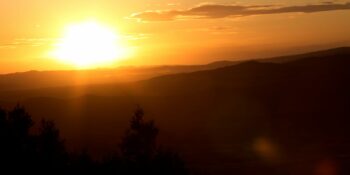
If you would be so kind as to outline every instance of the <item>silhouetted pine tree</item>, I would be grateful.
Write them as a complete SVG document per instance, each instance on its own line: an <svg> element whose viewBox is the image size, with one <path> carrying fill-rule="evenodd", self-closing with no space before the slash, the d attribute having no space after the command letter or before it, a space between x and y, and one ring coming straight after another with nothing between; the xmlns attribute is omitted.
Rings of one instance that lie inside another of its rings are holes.
<svg viewBox="0 0 350 175"><path fill-rule="evenodd" d="M39 163L43 166L43 170L54 170L57 174L57 172L61 172L66 168L67 164L68 156L65 149L64 145L64 141L60 138L59 130L56 127L53 121L50 121L42 120L41 123L39 134L37 138L37 154Z"/></svg>
<svg viewBox="0 0 350 175"><path fill-rule="evenodd" d="M156 138L158 134L158 128L156 128L153 121L144 121L143 117L144 113L142 109L138 108L135 112L130 122L130 128L126 131L125 135L122 139L122 142L120 146L121 152L123 157L131 161L137 161L148 160L155 156L156 148Z"/></svg>
<svg viewBox="0 0 350 175"><path fill-rule="evenodd" d="M8 126L10 137L11 137L17 142L24 143L29 137L29 130L33 125L34 124L32 120L30 115L28 114L23 106L20 106L19 104L15 106L14 109L9 112L8 117Z"/></svg>
<svg viewBox="0 0 350 175"><path fill-rule="evenodd" d="M7 117L7 113L4 109L0 108L0 165L1 167L5 167L7 164L7 153L9 150L8 145L8 132L7 128L8 124Z"/></svg>
<svg viewBox="0 0 350 175"><path fill-rule="evenodd" d="M4 171L11 170L15 173L21 172L25 170L29 170L33 168L34 159L35 151L35 144L33 136L29 132L30 128L34 125L30 115L25 111L24 107L17 105L13 109L8 112L2 109L0 113L1 150L0 152L1 166ZM19 166L21 168L15 168Z"/></svg>
<svg viewBox="0 0 350 175"><path fill-rule="evenodd" d="M159 130L155 125L153 120L149 121L144 121L144 112L139 106L135 112L130 122L130 128L126 132L124 136L120 145L121 155L125 165L123 170L124 174L154 174L179 175L188 174L183 162L183 161L177 154L170 151L164 151L160 149L157 145L157 138Z"/></svg>
<svg viewBox="0 0 350 175"><path fill-rule="evenodd" d="M7 114L5 110L0 107L0 140L4 141L5 138L4 138L6 134L7 126ZM4 144L0 144L0 150L1 148L0 152L3 149L1 149L3 145Z"/></svg>

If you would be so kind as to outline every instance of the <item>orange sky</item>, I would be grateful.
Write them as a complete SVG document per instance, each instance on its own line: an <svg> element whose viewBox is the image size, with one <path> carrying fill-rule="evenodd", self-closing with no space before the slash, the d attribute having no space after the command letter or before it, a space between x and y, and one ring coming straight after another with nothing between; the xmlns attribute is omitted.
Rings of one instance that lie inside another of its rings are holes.
<svg viewBox="0 0 350 175"><path fill-rule="evenodd" d="M111 0L0 0L0 73L33 70L74 69L74 65L61 62L47 54L54 46L62 36L62 32L67 25L87 20L95 20L118 32L128 47L133 48L134 53L128 57L107 67L113 67L123 65L190 64L202 64L218 60L273 56L321 49L340 46L350 46L350 2L341 0L324 3L314 0L305 1L301 0L255 0L235 1L213 0L210 4L206 1L190 0L167 1L133 0L123 1Z"/></svg>

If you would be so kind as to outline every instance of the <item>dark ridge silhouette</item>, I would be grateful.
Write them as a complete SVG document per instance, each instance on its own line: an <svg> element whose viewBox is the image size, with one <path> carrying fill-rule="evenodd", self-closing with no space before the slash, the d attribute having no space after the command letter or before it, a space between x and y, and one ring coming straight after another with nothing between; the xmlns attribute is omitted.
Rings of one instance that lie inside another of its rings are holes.
<svg viewBox="0 0 350 175"><path fill-rule="evenodd" d="M120 83L131 82L145 80L163 75L183 73L188 73L198 71L202 71L226 67L236 65L244 61L236 61L224 60L202 65L187 65L155 66L133 67L122 67L114 69L102 69L70 71L33 71L5 74L0 75L0 91L24 90L49 88L73 86L87 86L85 85ZM270 58L252 58L248 60L255 60L261 62L283 63L311 57L325 57L337 54L349 52L349 47L342 47L327 50L295 55Z"/></svg>
<svg viewBox="0 0 350 175"><path fill-rule="evenodd" d="M188 172L182 159L174 152L161 150L157 145L156 138L159 131L156 127L153 121L145 121L142 108L137 109L130 123L130 127L123 138L120 147L116 147L116 154L109 154L110 159L96 160L92 159L85 149L78 153L69 153L66 148L58 130L53 121L42 120L39 127L38 132L31 131L33 124L31 117L26 111L23 106L17 105L9 111L0 108L0 138L1 142L0 149L0 172L8 174L18 174L22 173L29 174L119 174L135 175L140 173L160 175L166 174L175 175L186 175Z"/></svg>
<svg viewBox="0 0 350 175"><path fill-rule="evenodd" d="M325 50L317 51L308 53L298 54L286 56L277 57L273 58L257 59L257 61L264 62L283 63L295 61L305 59L307 59L311 57L327 57L339 55L344 54L348 54L350 49L350 47L337 47L339 48L334 48Z"/></svg>
<svg viewBox="0 0 350 175"><path fill-rule="evenodd" d="M162 134L157 138L168 147L179 151L194 174L284 174L297 175L320 174L324 171L328 171L332 174L349 174L350 160L350 130L348 126L350 113L350 48L342 48L322 52L300 55L289 58L285 61L251 61L216 69L162 76L137 82L118 84L114 83L97 85L48 88L33 90L0 91L1 104L6 107L14 105L19 98L33 116L33 121L38 121L42 118L55 121L63 136L68 150L81 150L86 147L93 157L100 157L114 151L119 139L123 137L129 120L128 115L134 111L135 104L140 104L153 118L162 129ZM107 160L119 161L121 159L107 156Z"/></svg>
<svg viewBox="0 0 350 175"><path fill-rule="evenodd" d="M160 66L129 67L122 67L114 69L105 69L65 71L33 71L14 73L0 75L0 91L18 90L31 89L35 89L53 87L75 86L80 85L102 84L107 83L122 83L142 80L151 78L162 75L196 71L203 70L213 69L236 64L239 62L229 61L221 61L209 64L199 65L182 65ZM37 83L32 83L34 81Z"/></svg>

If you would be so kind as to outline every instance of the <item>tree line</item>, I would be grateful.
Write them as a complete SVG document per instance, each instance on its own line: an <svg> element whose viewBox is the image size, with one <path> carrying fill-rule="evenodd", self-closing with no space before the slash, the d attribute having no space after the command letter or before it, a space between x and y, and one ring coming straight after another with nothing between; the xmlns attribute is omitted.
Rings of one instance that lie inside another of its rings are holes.
<svg viewBox="0 0 350 175"><path fill-rule="evenodd" d="M144 113L142 109L138 107L135 111L130 121L130 125L121 139L120 144L116 146L116 151L103 160L94 160L86 151L76 152L69 152L66 147L58 129L53 121L43 120L38 124L39 131L35 133L30 132L34 125L31 115L20 105L16 105L13 109L7 110L0 108L0 173L18 174L19 173L52 174L111 174L132 175L136 174L173 175L184 175L189 174L184 162L176 152L169 150L163 149L156 143L159 130L155 125L154 121L146 121L144 118Z"/></svg>

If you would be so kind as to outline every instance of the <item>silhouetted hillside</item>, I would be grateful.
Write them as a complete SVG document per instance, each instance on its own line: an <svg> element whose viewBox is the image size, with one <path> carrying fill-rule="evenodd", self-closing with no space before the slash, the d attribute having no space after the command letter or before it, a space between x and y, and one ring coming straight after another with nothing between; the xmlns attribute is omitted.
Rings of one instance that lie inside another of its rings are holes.
<svg viewBox="0 0 350 175"><path fill-rule="evenodd" d="M325 50L317 51L308 53L300 54L285 56L278 57L272 58L262 59L258 61L265 62L284 63L302 59L306 59L312 57L327 57L341 54L345 54L349 53L349 47L338 47L340 48L336 48Z"/></svg>
<svg viewBox="0 0 350 175"><path fill-rule="evenodd" d="M108 138L120 136L126 127L124 123L136 104L140 105L157 121L163 132L160 141L175 148L181 152L198 174L281 174L304 175L322 171L330 171L337 174L348 174L350 163L350 130L348 126L350 113L350 48L342 48L291 57L285 62L267 62L249 61L236 65L210 70L161 76L147 80L129 83L92 85L4 92L0 94L4 105L10 106L19 99L28 107L29 112L38 117L47 117L55 120L71 148L87 147L97 155L101 155L116 144Z"/></svg>
<svg viewBox="0 0 350 175"><path fill-rule="evenodd" d="M236 62L226 61L221 61L205 65L184 65L162 66L128 67L122 67L114 69L79 70L73 71L32 71L0 75L0 91L33 89L53 87L75 86L80 85L107 84L105 83L123 83L147 79L163 75L198 71L218 68L236 64Z"/></svg>

